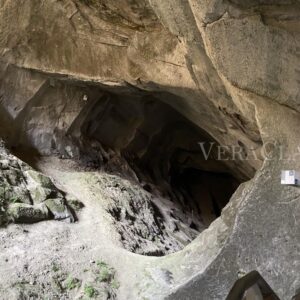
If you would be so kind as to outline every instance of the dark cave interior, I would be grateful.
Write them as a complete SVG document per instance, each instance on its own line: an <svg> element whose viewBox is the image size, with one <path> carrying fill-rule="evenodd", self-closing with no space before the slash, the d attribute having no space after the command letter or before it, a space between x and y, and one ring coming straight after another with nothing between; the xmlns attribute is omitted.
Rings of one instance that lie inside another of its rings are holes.
<svg viewBox="0 0 300 300"><path fill-rule="evenodd" d="M112 149L124 157L137 176L140 182L149 192L158 191L161 195L179 203L183 210L191 212L194 217L190 223L191 227L199 231L204 227L208 227L210 223L220 216L221 211L228 202L234 192L242 181L232 171L231 165L217 160L216 148L213 148L207 160L199 145L202 141L207 149L212 141L217 144L210 135L194 125L186 118L169 105L152 95L130 95L126 96L110 93L98 101L91 107L82 127L82 135L90 139L99 141L103 147Z"/></svg>

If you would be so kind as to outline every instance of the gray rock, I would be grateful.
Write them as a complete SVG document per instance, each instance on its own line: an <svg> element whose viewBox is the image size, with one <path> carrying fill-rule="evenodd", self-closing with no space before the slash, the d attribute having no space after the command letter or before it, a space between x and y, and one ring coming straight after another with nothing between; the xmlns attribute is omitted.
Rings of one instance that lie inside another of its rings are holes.
<svg viewBox="0 0 300 300"><path fill-rule="evenodd" d="M16 203L14 204L10 204L8 208L7 215L8 213L8 218L10 218L16 223L33 223L49 219L49 213L46 205L44 204L31 205L20 203Z"/></svg>
<svg viewBox="0 0 300 300"><path fill-rule="evenodd" d="M44 201L44 203L49 210L55 220L69 220L69 222L74 222L74 218L68 207L67 207L65 202L64 199L60 198L56 198L54 199L48 199Z"/></svg>
<svg viewBox="0 0 300 300"><path fill-rule="evenodd" d="M0 225L4 225L12 221L19 223L31 223L53 218L59 220L65 219L73 223L74 217L66 204L66 201L61 191L57 189L50 178L34 170L28 165L9 153L5 146L1 142L0 149L1 158L0 169Z"/></svg>

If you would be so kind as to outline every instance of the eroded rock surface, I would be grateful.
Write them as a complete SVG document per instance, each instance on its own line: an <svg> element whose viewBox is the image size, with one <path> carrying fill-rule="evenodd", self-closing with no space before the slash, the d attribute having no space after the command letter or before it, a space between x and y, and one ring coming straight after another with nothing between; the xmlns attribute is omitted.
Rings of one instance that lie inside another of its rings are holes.
<svg viewBox="0 0 300 300"><path fill-rule="evenodd" d="M300 285L298 220L300 212L298 187L282 187L279 183L280 170L300 168L298 159L287 160L298 153L299 103L300 2L296 0L249 1L233 0L175 0L111 1L101 0L23 1L2 0L0 4L0 112L1 122L0 135L18 155L34 165L34 160L43 160L33 150L42 156L57 157L62 161L75 161L80 172L73 170L54 172L66 190L76 191L86 206L78 225L80 230L48 226L52 237L58 229L74 249L70 252L62 242L58 248L64 258L68 252L73 261L82 256L76 277L84 277L84 265L95 251L113 263L120 279L120 287L114 297L121 299L225 299L235 282L242 276L256 269L280 299L291 300L299 291ZM12 217L23 222L48 218L64 218L68 214L63 193L54 187L49 179L5 152L1 165L2 183L7 184L9 197L3 197L1 215L4 224ZM43 275L37 289L31 287L37 297L45 291L54 297L84 297L84 285L71 293L62 290L52 293L52 284L45 288L48 278ZM205 160L198 142L230 146L221 161L212 150L212 160ZM199 236L181 251L159 258L137 256L122 248L141 254L166 254L182 248L200 232ZM7 299L8 289L17 279L12 275L1 288L1 296ZM78 240L88 247L86 254L71 242ZM38 278L39 269L33 265L29 278ZM13 241L3 232L3 242L13 248ZM11 226L14 235L21 239L23 233ZM44 172L50 172L54 166L41 167ZM88 180L99 177L100 185ZM250 180L240 186L229 201L238 184ZM36 229L36 241L43 240ZM41 247L46 247L52 241L43 241ZM20 262L27 261L26 255L21 255ZM266 160L265 149L272 159ZM35 259L42 264L42 255ZM101 218L102 228L98 223L97 218ZM108 242L110 249L103 247Z"/></svg>
<svg viewBox="0 0 300 300"><path fill-rule="evenodd" d="M135 253L151 256L160 256L180 250L197 236L198 231L190 227L187 220L192 217L180 211L180 207L170 203L164 205L160 203L162 199L155 198L149 193L129 182L123 180L117 177L111 176L107 178L102 178L103 194L113 200L108 210L115 220L115 225L121 237L126 249Z"/></svg>

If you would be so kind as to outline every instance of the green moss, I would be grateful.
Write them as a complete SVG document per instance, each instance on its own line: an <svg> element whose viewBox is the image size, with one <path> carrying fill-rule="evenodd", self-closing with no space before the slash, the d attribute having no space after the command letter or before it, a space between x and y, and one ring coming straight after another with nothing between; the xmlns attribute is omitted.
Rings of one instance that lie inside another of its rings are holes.
<svg viewBox="0 0 300 300"><path fill-rule="evenodd" d="M99 271L97 279L97 281L102 282L108 282L112 279L114 275L114 271L104 262L102 261L98 261L97 264L98 268L99 266Z"/></svg>
<svg viewBox="0 0 300 300"><path fill-rule="evenodd" d="M45 201L44 202L45 204L52 213L64 213L66 209L66 207L64 203L64 200L60 198L55 198L57 199L48 199Z"/></svg>
<svg viewBox="0 0 300 300"><path fill-rule="evenodd" d="M66 281L66 284L65 285L67 290L72 290L76 288L80 287L81 283L81 281L79 279L71 277L72 276L69 276Z"/></svg>
<svg viewBox="0 0 300 300"><path fill-rule="evenodd" d="M22 203L22 202L19 197L14 196L10 198L9 201L11 203Z"/></svg>
<svg viewBox="0 0 300 300"><path fill-rule="evenodd" d="M30 170L26 172L33 180L39 184L44 188L52 189L56 189L53 183L50 178L40 173L33 170Z"/></svg>
<svg viewBox="0 0 300 300"><path fill-rule="evenodd" d="M119 283L115 278L115 270L106 263L102 261L98 261L97 264L97 265L99 268L97 279L98 282L104 282L108 284L112 289L118 289L119 287Z"/></svg>
<svg viewBox="0 0 300 300"><path fill-rule="evenodd" d="M96 296L97 294L97 292L95 288L91 285L85 285L84 288L84 293L87 297L92 298Z"/></svg>
<svg viewBox="0 0 300 300"><path fill-rule="evenodd" d="M38 222L43 220L47 220L49 217L49 213L47 208L44 204L42 205L37 205L35 206L27 204L21 203L11 203L8 208L7 210L7 214L14 222L19 223L31 223Z"/></svg>
<svg viewBox="0 0 300 300"><path fill-rule="evenodd" d="M111 288L114 289L118 289L120 287L120 283L115 279L114 278L111 282Z"/></svg>

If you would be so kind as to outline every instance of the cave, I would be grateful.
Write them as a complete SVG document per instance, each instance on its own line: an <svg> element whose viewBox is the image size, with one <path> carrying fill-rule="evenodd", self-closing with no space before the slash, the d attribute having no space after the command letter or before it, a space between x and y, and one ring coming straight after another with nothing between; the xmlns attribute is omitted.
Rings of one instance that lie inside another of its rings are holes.
<svg viewBox="0 0 300 300"><path fill-rule="evenodd" d="M136 182L152 195L161 199L166 199L172 203L169 207L169 217L184 224L187 228L189 239L185 241L181 247L186 245L220 216L222 211L239 185L248 178L238 173L233 163L229 160L218 159L218 143L206 132L191 122L168 103L164 101L165 94L141 92L133 93L115 93L107 91L94 101L79 118L81 140L86 141L83 152L84 162L95 167L100 167L113 174L118 174ZM103 151L107 153L111 151L119 158L102 158L99 162L88 150L93 142L99 143L100 147L96 156ZM166 247L167 252L149 253L140 253L150 255L163 255L179 249ZM160 204L158 200L155 204L154 213L160 215ZM168 99L172 99L172 95L168 95ZM175 205L176 209L172 209L171 205ZM117 220L120 221L118 212Z"/></svg>
<svg viewBox="0 0 300 300"><path fill-rule="evenodd" d="M0 2L0 271L0 299L31 299L182 300L267 299L298 300L300 289L299 236L300 194L299 186L281 184L280 177L282 171L300 171L299 135L296 129L300 127L299 51L300 47L300 0L205 1L201 0L178 1L170 0L93 0L26 1L4 0Z"/></svg>
<svg viewBox="0 0 300 300"><path fill-rule="evenodd" d="M247 161L239 163L235 160L230 159L230 152L220 154L220 143L205 130L191 121L185 113L178 110L178 104L184 103L184 99L167 92L149 92L128 85L124 87L111 87L95 84L87 84L83 82L50 78L36 97L32 98L17 116L19 126L14 135L7 135L7 143L16 155L37 169L40 161L58 158L58 169L64 169L63 164L72 161L79 165L80 170L112 175L109 181L116 182L116 186L104 185L103 192L110 200L112 206L105 209L111 215L123 246L131 252L149 256L162 256L179 251L189 244L218 218L240 184L251 178L256 173L245 168ZM111 195L115 193L119 195L115 200ZM131 190L130 185L136 187ZM130 191L124 195L125 190Z"/></svg>

